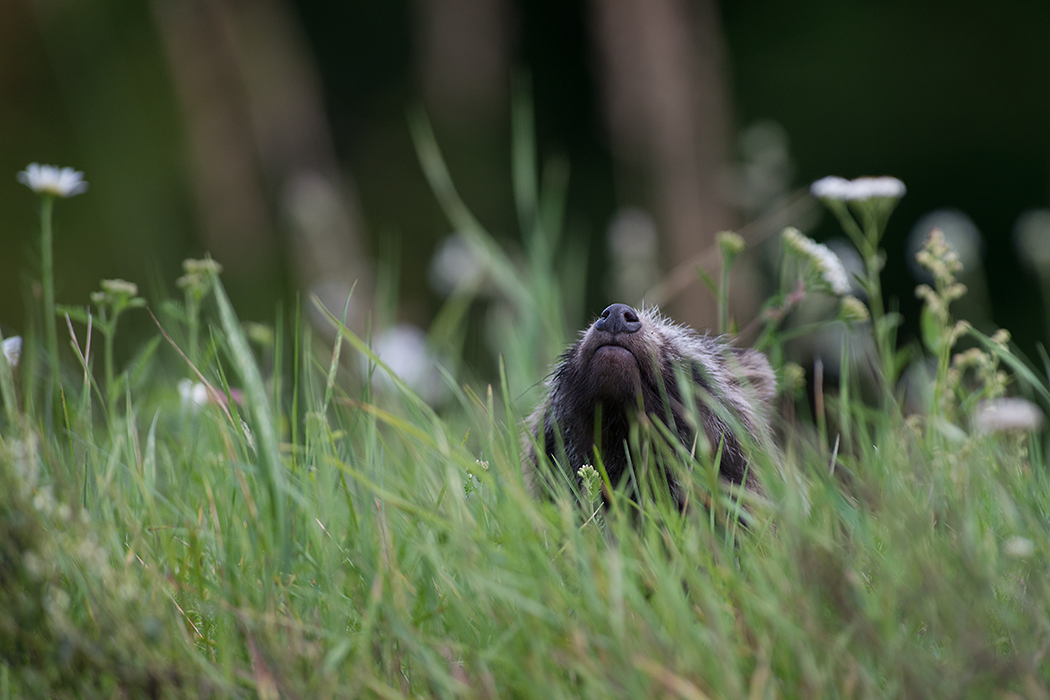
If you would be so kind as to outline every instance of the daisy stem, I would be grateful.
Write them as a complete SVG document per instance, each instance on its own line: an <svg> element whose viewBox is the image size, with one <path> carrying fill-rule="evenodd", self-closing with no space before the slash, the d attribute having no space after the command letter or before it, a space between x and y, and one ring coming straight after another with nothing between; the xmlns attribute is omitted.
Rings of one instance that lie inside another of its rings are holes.
<svg viewBox="0 0 1050 700"><path fill-rule="evenodd" d="M54 199L52 194L43 194L41 200L41 219L42 287L44 307L44 319L50 375L49 380L49 393L53 396L58 384L59 372L57 335L55 305L52 216Z"/></svg>

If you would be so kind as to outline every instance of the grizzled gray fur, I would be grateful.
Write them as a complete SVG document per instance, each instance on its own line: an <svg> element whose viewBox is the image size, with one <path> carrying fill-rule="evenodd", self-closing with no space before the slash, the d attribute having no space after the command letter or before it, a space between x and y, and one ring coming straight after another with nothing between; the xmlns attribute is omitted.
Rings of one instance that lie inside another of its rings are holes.
<svg viewBox="0 0 1050 700"><path fill-rule="evenodd" d="M756 350L734 348L723 339L710 337L668 321L653 310L638 311L624 304L614 304L563 354L547 385L547 396L528 421L535 443L578 484L576 473L583 464L593 464L596 411L600 411L601 459L614 486L629 470L626 442L640 409L668 425L688 449L698 441L690 424L678 378L692 382L695 413L713 451L721 444L720 473L726 480L760 492L758 477L749 467L745 448L733 429L750 433L749 444L770 445L769 413L775 393L775 378L766 357ZM524 465L527 486L536 494L540 489L538 463L531 440ZM678 499L677 487L671 483L671 490Z"/></svg>

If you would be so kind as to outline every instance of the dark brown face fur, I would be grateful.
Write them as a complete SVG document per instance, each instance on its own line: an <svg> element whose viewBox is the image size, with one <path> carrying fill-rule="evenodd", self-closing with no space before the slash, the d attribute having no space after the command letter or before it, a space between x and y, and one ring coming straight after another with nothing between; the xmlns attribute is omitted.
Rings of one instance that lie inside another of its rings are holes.
<svg viewBox="0 0 1050 700"><path fill-rule="evenodd" d="M548 396L530 420L533 433L551 460L575 479L580 466L594 463L595 434L600 435L598 447L609 477L615 485L628 472L628 439L631 427L643 413L658 418L676 433L683 444L692 446L695 436L687 416L691 413L699 419L710 445L722 445L720 468L723 478L758 490L758 481L750 470L740 441L729 426L741 427L760 443L769 434L764 405L773 399L774 377L766 359L758 352L736 348L665 321L657 315L615 303L586 331L578 342L564 353L548 384ZM683 402L679 379L691 381L696 408L691 411ZM532 454L525 473L536 490L532 471L537 461Z"/></svg>

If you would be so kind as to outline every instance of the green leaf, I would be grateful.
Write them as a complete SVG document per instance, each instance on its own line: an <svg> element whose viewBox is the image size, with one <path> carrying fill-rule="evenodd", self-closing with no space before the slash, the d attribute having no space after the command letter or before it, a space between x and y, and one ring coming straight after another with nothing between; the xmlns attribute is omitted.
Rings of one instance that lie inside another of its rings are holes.
<svg viewBox="0 0 1050 700"><path fill-rule="evenodd" d="M86 325L89 323L89 314L86 308L78 306L68 305L56 305L56 315L60 318L64 319L67 314L71 320Z"/></svg>
<svg viewBox="0 0 1050 700"><path fill-rule="evenodd" d="M708 287L712 294L718 297L718 285L711 274L704 269L703 267L698 265L696 268L697 275L703 284Z"/></svg>
<svg viewBox="0 0 1050 700"><path fill-rule="evenodd" d="M924 306L921 313L920 322L922 339L925 346L933 355L939 356L942 349L944 340L943 335L943 330L940 320L928 307Z"/></svg>
<svg viewBox="0 0 1050 700"><path fill-rule="evenodd" d="M287 570L290 562L291 551L288 536L286 494L286 468L280 454L273 413L262 378L241 325L217 275L212 275L213 289L231 357L244 384L244 392L253 426L258 455L261 459L270 502L273 541L278 543L281 559L280 570Z"/></svg>
<svg viewBox="0 0 1050 700"><path fill-rule="evenodd" d="M967 329L969 334L974 337L984 346L986 350L995 355L1014 372L1015 376L1030 387L1046 404L1050 404L1050 389L1048 389L1046 380L1038 375L1035 370L1030 367L1026 359L1020 357L996 343L990 337L971 327Z"/></svg>

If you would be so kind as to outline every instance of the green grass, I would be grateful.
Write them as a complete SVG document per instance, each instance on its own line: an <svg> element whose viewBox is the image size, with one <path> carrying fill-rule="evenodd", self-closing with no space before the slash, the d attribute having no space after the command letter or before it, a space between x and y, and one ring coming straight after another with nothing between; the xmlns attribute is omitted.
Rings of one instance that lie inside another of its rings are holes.
<svg viewBox="0 0 1050 700"><path fill-rule="evenodd" d="M414 122L425 165L445 205L489 268L502 274L505 298L519 316L496 387L448 380L452 403L438 415L402 384L378 394L353 371L372 351L330 314L337 341L323 349L298 318L278 320L269 346L252 345L216 277L210 274L199 347L184 347L200 320L170 302L160 321L183 350L155 342L120 382L120 401L94 380L92 355L64 376L54 429L49 431L40 383L25 373L46 371L44 363L25 362L11 375L0 358L5 417L0 426L0 697L523 698L723 698L1046 697L1050 690L1050 484L1040 435L971 433L962 412L935 396L926 416L906 420L896 405L873 408L858 400L860 382L847 374L840 392L828 392L818 424L782 419L780 452L758 460L767 497L744 499L716 480L708 457L677 465L693 495L684 513L658 494L637 504L617 496L596 517L563 488L550 500L530 499L521 483L521 416L534 398L521 391L536 382L571 330L562 317L556 256L563 178L554 167L551 186L527 186L537 175L527 148L518 154L516 193L530 244L528 263L518 266L496 247L458 200L423 121ZM242 403L181 406L174 379L194 375L195 368L224 397L243 389ZM1046 393L1045 383L1015 356L987 341L1027 390ZM443 314L442 337L455 337L471 299L453 296ZM22 357L47 354L28 342Z"/></svg>

